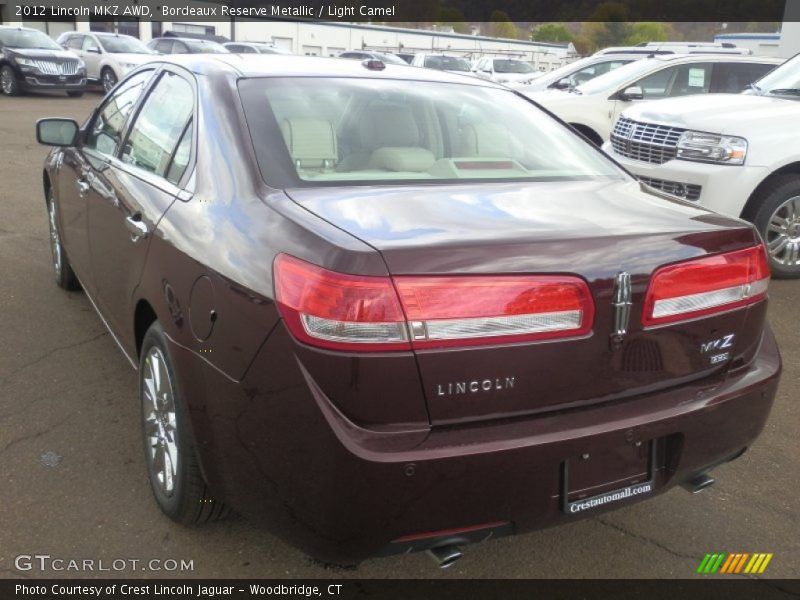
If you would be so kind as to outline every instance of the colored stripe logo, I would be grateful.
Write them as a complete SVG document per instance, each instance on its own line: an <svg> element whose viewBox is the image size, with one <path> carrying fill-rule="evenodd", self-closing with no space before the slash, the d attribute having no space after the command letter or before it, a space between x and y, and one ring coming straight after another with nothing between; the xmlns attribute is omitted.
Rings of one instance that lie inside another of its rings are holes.
<svg viewBox="0 0 800 600"><path fill-rule="evenodd" d="M741 573L750 574L756 574L763 573L766 569L773 556L773 553L710 553L705 555L696 572L702 574L712 574L716 573L725 574L737 574Z"/></svg>

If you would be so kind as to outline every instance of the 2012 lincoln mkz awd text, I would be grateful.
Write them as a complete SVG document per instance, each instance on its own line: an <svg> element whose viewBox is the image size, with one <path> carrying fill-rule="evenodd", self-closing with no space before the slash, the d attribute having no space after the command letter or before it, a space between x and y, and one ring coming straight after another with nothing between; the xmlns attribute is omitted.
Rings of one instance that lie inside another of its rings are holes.
<svg viewBox="0 0 800 600"><path fill-rule="evenodd" d="M65 118L39 121L38 140L53 145L43 171L56 281L67 289L83 288L139 375L146 465L156 501L167 515L183 524L216 518L230 506L318 558L348 564L376 555L435 549L446 564L454 545L565 522L659 494L680 483L697 490L709 482L709 470L740 455L756 439L768 416L781 370L778 349L765 320L769 274L763 243L750 224L649 192L604 154L522 96L493 82L413 67L304 57L219 55L179 57L142 66L126 76L81 126Z"/></svg>

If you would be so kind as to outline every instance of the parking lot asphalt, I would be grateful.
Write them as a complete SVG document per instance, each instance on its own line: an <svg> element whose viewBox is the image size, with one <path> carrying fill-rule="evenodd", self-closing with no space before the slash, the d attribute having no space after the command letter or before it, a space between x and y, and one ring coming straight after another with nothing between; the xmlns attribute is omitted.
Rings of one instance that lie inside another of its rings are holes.
<svg viewBox="0 0 800 600"><path fill-rule="evenodd" d="M773 412L760 439L741 459L715 470L716 485L696 496L677 488L652 500L557 528L466 547L464 558L448 571L438 571L424 554L365 561L355 570L328 569L238 516L209 526L190 528L176 525L160 514L148 488L141 445L135 375L83 294L62 292L53 282L41 172L46 149L34 141L34 122L43 116L68 116L83 121L101 97L93 92L78 100L57 96L0 97L0 431L0 577L93 576L92 572L16 570L15 556L43 554L56 558L102 560L107 568L117 559L171 559L192 561L192 571L145 570L128 562L122 571L93 572L97 576L247 578L259 577L468 578L692 578L706 552L770 552L775 555L762 578L800 578L800 456L798 394L800 387L800 328L798 324L799 281L774 281L771 285L770 319L782 350L785 370Z"/></svg>

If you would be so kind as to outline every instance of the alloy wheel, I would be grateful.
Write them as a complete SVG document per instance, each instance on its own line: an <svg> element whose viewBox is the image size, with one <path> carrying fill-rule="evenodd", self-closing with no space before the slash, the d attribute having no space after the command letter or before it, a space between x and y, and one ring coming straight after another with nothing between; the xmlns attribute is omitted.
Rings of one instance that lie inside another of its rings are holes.
<svg viewBox="0 0 800 600"><path fill-rule="evenodd" d="M169 375L163 353L158 347L153 346L148 351L143 363L143 412L148 459L153 474L162 494L167 497L172 496L175 490L179 458L177 420L174 390Z"/></svg>
<svg viewBox="0 0 800 600"><path fill-rule="evenodd" d="M13 90L13 73L10 72L9 69L3 69L0 73L0 87L2 88L2 92L7 95L10 95Z"/></svg>
<svg viewBox="0 0 800 600"><path fill-rule="evenodd" d="M48 208L50 235L50 242L54 269L56 278L60 278L62 270L62 256L60 235L57 224L56 205L54 199L50 198Z"/></svg>
<svg viewBox="0 0 800 600"><path fill-rule="evenodd" d="M115 76L112 71L107 69L103 71L102 78L102 84L105 91L108 92L116 86L117 80Z"/></svg>
<svg viewBox="0 0 800 600"><path fill-rule="evenodd" d="M785 267L794 267L800 265L800 196L794 196L781 204L773 213L768 222L765 239L771 259L776 263Z"/></svg>

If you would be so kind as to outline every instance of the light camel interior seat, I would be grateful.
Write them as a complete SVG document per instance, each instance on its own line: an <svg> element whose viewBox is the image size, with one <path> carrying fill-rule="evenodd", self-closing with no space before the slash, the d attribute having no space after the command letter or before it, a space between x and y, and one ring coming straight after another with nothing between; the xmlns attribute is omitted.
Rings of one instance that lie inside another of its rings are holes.
<svg viewBox="0 0 800 600"><path fill-rule="evenodd" d="M298 169L308 169L324 171L333 170L338 160L337 140L333 126L330 121L322 119L300 118L288 118L281 121L280 129L293 162Z"/></svg>
<svg viewBox="0 0 800 600"><path fill-rule="evenodd" d="M462 126L458 150L458 155L464 157L482 157L511 158L513 154L511 138L509 131L505 126L488 123L476 123Z"/></svg>

